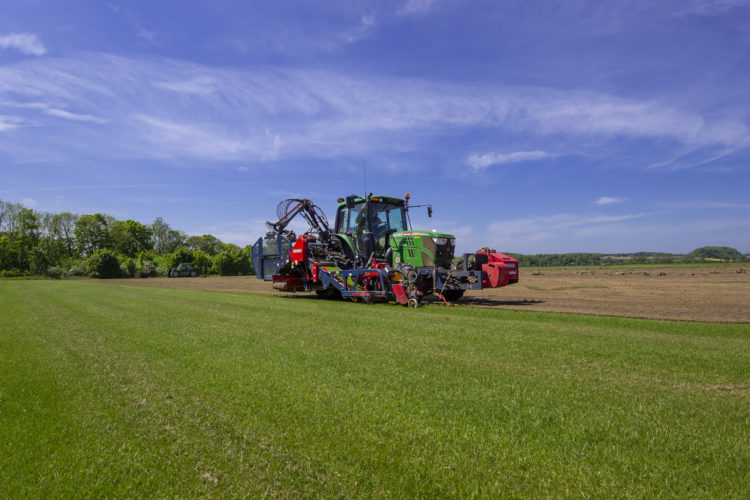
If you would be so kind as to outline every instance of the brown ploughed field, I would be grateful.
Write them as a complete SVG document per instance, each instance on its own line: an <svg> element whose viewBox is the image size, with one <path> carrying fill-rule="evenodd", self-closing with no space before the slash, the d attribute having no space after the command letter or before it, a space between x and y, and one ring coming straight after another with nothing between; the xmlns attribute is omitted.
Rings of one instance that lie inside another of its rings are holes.
<svg viewBox="0 0 750 500"><path fill-rule="evenodd" d="M506 287L466 293L456 306L572 313L673 320L737 323L750 323L750 264L737 265L709 265L662 267L647 266L628 269L594 268L578 269L520 269L520 283ZM236 277L163 278L116 280L126 284L204 290L285 295L290 294L273 290L271 284L251 277Z"/></svg>

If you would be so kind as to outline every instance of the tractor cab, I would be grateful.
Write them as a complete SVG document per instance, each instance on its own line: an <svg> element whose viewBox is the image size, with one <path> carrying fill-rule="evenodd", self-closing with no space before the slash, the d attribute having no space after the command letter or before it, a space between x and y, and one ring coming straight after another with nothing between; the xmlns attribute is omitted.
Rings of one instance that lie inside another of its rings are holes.
<svg viewBox="0 0 750 500"><path fill-rule="evenodd" d="M405 264L417 267L432 266L442 266L449 268L454 255L455 239L453 235L433 231L411 230L408 214L409 209L424 205L409 205L409 195L404 199L382 196L358 197L354 195L339 200L334 232L341 241L343 250L351 260L363 265L372 258L394 265ZM426 205L430 216L433 209L430 205Z"/></svg>
<svg viewBox="0 0 750 500"><path fill-rule="evenodd" d="M402 199L382 196L370 196L366 198L350 196L345 199L340 199L335 222L334 232L342 241L345 253L350 253L350 257L364 261L368 260L371 256L377 259L384 259L389 245L389 238L393 233L402 232L408 229L407 209L406 201Z"/></svg>

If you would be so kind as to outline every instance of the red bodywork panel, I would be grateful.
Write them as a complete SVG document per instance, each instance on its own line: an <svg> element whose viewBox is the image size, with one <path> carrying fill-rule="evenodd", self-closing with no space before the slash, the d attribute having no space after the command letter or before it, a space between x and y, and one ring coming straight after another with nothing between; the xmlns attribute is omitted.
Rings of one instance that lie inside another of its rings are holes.
<svg viewBox="0 0 750 500"><path fill-rule="evenodd" d="M395 284L392 288L393 293L398 303L404 305L408 303L408 298L402 284Z"/></svg>
<svg viewBox="0 0 750 500"><path fill-rule="evenodd" d="M290 252L290 258L295 265L307 261L308 245L307 240L304 235L299 237L292 248Z"/></svg>
<svg viewBox="0 0 750 500"><path fill-rule="evenodd" d="M487 256L488 261L482 265L481 269L486 275L486 281L484 278L482 284L483 288L491 288L504 286L518 282L518 261L506 255L499 252L489 251L480 251L476 254Z"/></svg>
<svg viewBox="0 0 750 500"><path fill-rule="evenodd" d="M273 284L273 288L278 290L285 291L293 292L298 291L304 291L305 289L304 285L301 278L297 277L290 276L272 275Z"/></svg>

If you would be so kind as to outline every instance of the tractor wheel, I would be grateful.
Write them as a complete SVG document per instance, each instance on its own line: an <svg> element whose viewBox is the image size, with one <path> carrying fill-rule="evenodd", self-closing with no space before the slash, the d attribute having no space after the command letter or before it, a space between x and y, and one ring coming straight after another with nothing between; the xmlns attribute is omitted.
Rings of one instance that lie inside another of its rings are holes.
<svg viewBox="0 0 750 500"><path fill-rule="evenodd" d="M173 271L173 277L175 278L179 278L180 276L180 272L178 270L174 270L176 271Z"/></svg>
<svg viewBox="0 0 750 500"><path fill-rule="evenodd" d="M341 299L341 293L336 289L331 287L321 290L316 290L316 293L319 298L329 300L337 300Z"/></svg>
<svg viewBox="0 0 750 500"><path fill-rule="evenodd" d="M195 270L191 270L190 273L190 277L197 277L197 272Z"/></svg>
<svg viewBox="0 0 750 500"><path fill-rule="evenodd" d="M417 299L415 298L410 298L408 301L407 306L410 308L414 309L418 307L419 305L419 303Z"/></svg>
<svg viewBox="0 0 750 500"><path fill-rule="evenodd" d="M456 290L453 289L449 290L444 290L442 294L445 299L450 302L454 302L459 300L464 294L464 290Z"/></svg>

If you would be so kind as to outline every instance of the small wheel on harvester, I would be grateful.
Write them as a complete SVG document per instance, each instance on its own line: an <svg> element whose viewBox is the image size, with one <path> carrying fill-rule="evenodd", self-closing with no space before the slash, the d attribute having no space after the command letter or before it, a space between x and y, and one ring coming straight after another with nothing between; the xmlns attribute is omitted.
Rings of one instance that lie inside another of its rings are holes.
<svg viewBox="0 0 750 500"><path fill-rule="evenodd" d="M407 306L410 308L414 309L418 307L419 305L419 303L417 299L415 298L410 298L408 301Z"/></svg>
<svg viewBox="0 0 750 500"><path fill-rule="evenodd" d="M418 275L417 271L413 269L409 269L406 273L406 278L409 283L414 283L418 279Z"/></svg>

